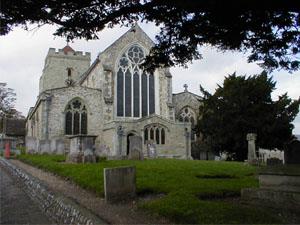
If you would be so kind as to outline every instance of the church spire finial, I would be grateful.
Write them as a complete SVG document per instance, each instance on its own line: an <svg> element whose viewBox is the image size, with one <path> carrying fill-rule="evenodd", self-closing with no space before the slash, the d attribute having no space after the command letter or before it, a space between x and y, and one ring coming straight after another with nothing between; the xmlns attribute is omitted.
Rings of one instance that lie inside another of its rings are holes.
<svg viewBox="0 0 300 225"><path fill-rule="evenodd" d="M184 89L184 92L188 92L188 85L186 84L183 85Z"/></svg>

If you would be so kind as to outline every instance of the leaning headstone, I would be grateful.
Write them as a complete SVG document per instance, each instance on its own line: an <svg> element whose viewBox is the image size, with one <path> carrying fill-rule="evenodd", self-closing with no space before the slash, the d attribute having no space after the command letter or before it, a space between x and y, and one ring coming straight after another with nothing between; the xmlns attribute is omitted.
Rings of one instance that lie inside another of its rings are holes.
<svg viewBox="0 0 300 225"><path fill-rule="evenodd" d="M249 133L248 135L247 133L248 149L248 162L251 163L256 163L257 159L256 153L256 149L255 142L257 135L253 133Z"/></svg>
<svg viewBox="0 0 300 225"><path fill-rule="evenodd" d="M89 149L88 149L84 151L83 156L83 163L95 163L96 161L96 157L93 151Z"/></svg>
<svg viewBox="0 0 300 225"><path fill-rule="evenodd" d="M117 202L125 200L129 200L135 197L136 193L136 171L135 167L121 167L117 168L104 168L104 186L105 198L106 202Z"/></svg>
<svg viewBox="0 0 300 225"><path fill-rule="evenodd" d="M78 135L70 137L70 148L69 153L67 157L67 161L71 162L80 163L85 162L84 156L85 158L85 153L86 151L87 160L91 159L90 163L91 162L97 161L92 159L90 152L94 150L95 140L96 136L88 135Z"/></svg>
<svg viewBox="0 0 300 225"><path fill-rule="evenodd" d="M289 143L288 143L284 152L285 165L286 164L300 164L300 141L296 140L294 140Z"/></svg>
<svg viewBox="0 0 300 225"><path fill-rule="evenodd" d="M142 137L138 136L130 136L129 139L130 143L129 148L129 154L128 159L137 160L143 160L142 142Z"/></svg>

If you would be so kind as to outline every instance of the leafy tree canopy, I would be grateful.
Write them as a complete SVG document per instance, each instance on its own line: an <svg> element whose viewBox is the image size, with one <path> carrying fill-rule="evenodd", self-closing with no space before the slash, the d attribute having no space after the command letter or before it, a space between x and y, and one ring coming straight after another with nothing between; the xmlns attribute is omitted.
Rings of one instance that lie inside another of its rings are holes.
<svg viewBox="0 0 300 225"><path fill-rule="evenodd" d="M203 100L203 104L200 108L200 119L198 123L197 131L203 133L205 141L209 144L217 151L226 151L231 153L235 153L238 160L244 160L247 156L247 144L246 137L247 133L256 133L258 137L258 146L268 148L282 148L285 143L293 138L292 133L293 126L291 123L295 118L299 110L300 100L291 100L286 94L280 95L277 101L272 101L271 94L275 87L276 83L272 79L268 77L266 72L262 72L261 74L248 77L242 76L236 76L235 72L224 79L223 86L219 85L214 94L211 94L202 87L200 87L201 91L204 96Z"/></svg>
<svg viewBox="0 0 300 225"><path fill-rule="evenodd" d="M0 83L0 118L6 117L9 118L23 118L23 117L20 112L19 112L14 108L14 104L16 99L16 95L13 89L6 87L8 85L5 83Z"/></svg>
<svg viewBox="0 0 300 225"><path fill-rule="evenodd" d="M1 0L0 25L0 33L4 35L11 31L15 26L21 25L26 28L28 23L49 24L55 24L59 26L54 35L65 36L68 40L76 38L94 39L98 37L98 32L107 27L112 27L118 24L129 25L139 20L147 22L153 22L161 28L156 37L156 43L144 65L151 65L148 69L150 70L160 66L169 66L178 65L185 66L187 62L202 57L198 47L209 44L221 50L233 50L245 52L250 51L248 62L258 62L261 66L270 71L277 69L284 69L291 72L299 69L300 65L299 59L300 43L299 27L300 23L300 7L298 1L291 1L275 0L270 1L249 0L237 1L229 0L225 1L219 0L200 1L164 0L82 0L78 1L56 0Z"/></svg>

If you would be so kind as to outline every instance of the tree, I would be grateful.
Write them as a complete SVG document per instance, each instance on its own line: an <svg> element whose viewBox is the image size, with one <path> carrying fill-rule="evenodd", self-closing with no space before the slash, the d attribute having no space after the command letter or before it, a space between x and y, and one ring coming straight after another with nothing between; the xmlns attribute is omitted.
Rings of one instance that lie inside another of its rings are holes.
<svg viewBox="0 0 300 225"><path fill-rule="evenodd" d="M20 118L22 117L21 113L17 111L14 107L14 104L16 99L16 95L13 89L6 87L8 85L5 83L0 83L0 118L6 117L9 118Z"/></svg>
<svg viewBox="0 0 300 225"><path fill-rule="evenodd" d="M160 32L156 37L156 44L152 49L144 64L150 70L160 66L170 67L177 64L184 66L193 59L199 59L202 57L198 47L209 44L221 50L249 51L248 62L259 62L261 66L271 71L282 68L291 72L300 69L299 53L300 49L300 15L299 17L300 7L297 1L291 1L273 0L271 4L267 1L251 0L236 1L230 0L225 1L219 0L199 1L165 0L87 0L82 1L52 0L35 1L1 0L0 22L1 26L0 33L4 35L11 31L16 25L21 25L27 28L27 23L48 24L55 24L59 26L55 34L70 39L78 38L93 39L98 38L98 32L107 27L112 27L118 24L129 25L139 20L154 23L160 27Z"/></svg>
<svg viewBox="0 0 300 225"><path fill-rule="evenodd" d="M203 104L200 108L200 119L198 123L197 132L203 134L205 140L216 152L225 151L235 153L237 160L244 160L247 156L247 144L246 137L247 133L256 133L258 137L257 142L259 147L272 148L282 148L285 143L292 139L292 132L293 126L291 123L295 118L299 110L300 99L292 101L285 93L276 101L272 101L271 94L275 87L276 83L272 79L268 77L266 72L262 72L261 74L248 77L242 76L236 76L235 73L225 78L222 87L220 84L213 95L208 92L202 87L200 87L201 91L204 96L203 100Z"/></svg>

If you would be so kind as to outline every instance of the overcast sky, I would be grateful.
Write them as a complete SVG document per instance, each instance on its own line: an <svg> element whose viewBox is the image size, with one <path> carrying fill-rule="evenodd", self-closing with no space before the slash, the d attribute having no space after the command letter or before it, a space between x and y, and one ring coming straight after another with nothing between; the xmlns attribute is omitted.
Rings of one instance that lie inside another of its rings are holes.
<svg viewBox="0 0 300 225"><path fill-rule="evenodd" d="M34 106L38 92L38 82L41 75L44 64L44 60L50 47L57 48L63 48L66 44L65 39L52 36L55 30L55 26L45 25L38 29L33 29L30 31L25 31L20 28L16 28L6 36L0 36L0 82L6 82L10 88L14 89L17 95L16 108L26 116L30 106ZM245 55L234 52L219 52L213 48L207 47L200 50L204 58L189 64L187 69L181 68L172 68L171 72L173 76L173 92L175 93L183 91L183 84L187 84L190 91L200 95L199 88L200 84L210 92L214 92L217 84L221 84L226 76L235 72L239 75L251 75L260 73L262 69L254 63L249 64ZM102 51L129 29L125 27L112 29L107 29L100 33L100 39L92 41L76 40L69 46L78 51L91 52L92 62L100 51ZM296 99L300 97L300 72L290 74L284 71L272 72L273 79L277 82L276 89L272 95L273 99L277 99L277 96L287 92L291 98ZM153 40L158 30L158 28L151 24L142 24L141 26L144 30ZM300 134L300 116L298 116L294 122L295 128L293 133Z"/></svg>

